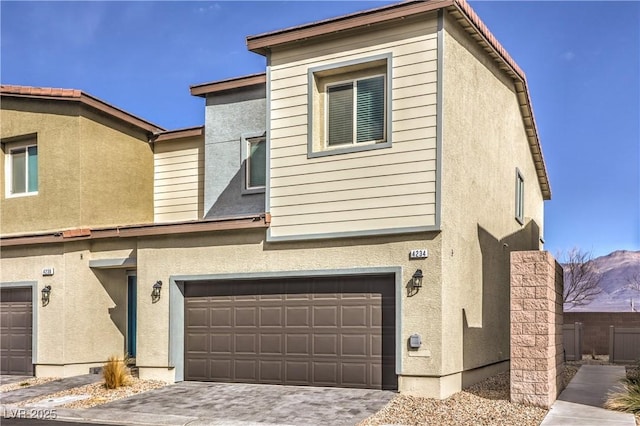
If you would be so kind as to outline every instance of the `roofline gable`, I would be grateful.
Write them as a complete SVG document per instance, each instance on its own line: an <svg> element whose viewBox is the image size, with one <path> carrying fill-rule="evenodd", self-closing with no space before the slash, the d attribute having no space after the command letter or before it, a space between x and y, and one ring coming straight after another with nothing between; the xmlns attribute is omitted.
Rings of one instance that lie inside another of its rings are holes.
<svg viewBox="0 0 640 426"><path fill-rule="evenodd" d="M157 133L165 130L165 129L150 122L78 89L46 88L29 86L9 85L0 85L0 96L5 97L52 100L77 102L94 109L113 118L117 119L142 130L149 133Z"/></svg>

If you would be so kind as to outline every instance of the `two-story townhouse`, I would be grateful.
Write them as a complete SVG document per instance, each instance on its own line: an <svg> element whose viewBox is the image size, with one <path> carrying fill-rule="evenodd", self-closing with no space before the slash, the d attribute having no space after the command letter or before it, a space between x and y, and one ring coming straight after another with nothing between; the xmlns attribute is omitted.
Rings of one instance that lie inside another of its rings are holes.
<svg viewBox="0 0 640 426"><path fill-rule="evenodd" d="M543 201L551 196L525 75L464 1L408 2L246 38L249 50L267 57L266 73L191 86L191 94L205 98L204 215L211 220L253 218L269 229L241 230L149 240L138 251L140 276L148 274L146 284L161 280L169 290L155 308L155 320L142 332L154 334L145 344L143 376L171 379L382 388L444 397L477 380L507 368L509 357L509 254L515 250L537 250L542 247Z"/></svg>
<svg viewBox="0 0 640 426"><path fill-rule="evenodd" d="M85 265L92 260L88 254L96 245L90 240L92 229L105 230L121 224L152 223L154 214L153 179L154 156L150 141L162 128L81 91L4 85L0 89L1 102L0 221L2 240L0 283L1 373L32 374L34 365L38 365L38 375L63 375L86 371L72 367L104 360L103 350L122 352L127 318L127 277L124 271L95 273ZM121 247L121 251L130 252L133 248Z"/></svg>
<svg viewBox="0 0 640 426"><path fill-rule="evenodd" d="M397 389L442 398L475 381L507 368L509 359L509 253L515 251L542 248L543 201L551 196L525 75L464 0L412 1L247 38L248 50L266 56L266 73L192 86L191 94L206 98L204 130L188 129L157 135L155 145L155 223L93 232L88 238L101 246L84 254L91 259L84 267L100 273L136 273L136 358L141 377L171 381L194 380ZM25 236L12 250L27 250Z"/></svg>

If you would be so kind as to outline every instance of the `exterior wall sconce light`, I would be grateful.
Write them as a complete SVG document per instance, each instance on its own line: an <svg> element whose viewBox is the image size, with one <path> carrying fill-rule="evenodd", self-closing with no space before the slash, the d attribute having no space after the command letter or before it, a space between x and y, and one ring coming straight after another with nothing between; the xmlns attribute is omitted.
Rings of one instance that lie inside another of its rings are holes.
<svg viewBox="0 0 640 426"><path fill-rule="evenodd" d="M44 306L48 305L50 301L50 297L51 287L50 285L46 285L41 291L41 297L42 305Z"/></svg>
<svg viewBox="0 0 640 426"><path fill-rule="evenodd" d="M162 284L162 282L163 281L159 280L153 285L152 290L152 295L151 293L152 299L152 303L156 303L160 299Z"/></svg>
<svg viewBox="0 0 640 426"><path fill-rule="evenodd" d="M423 274L421 269L417 269L415 273L413 274L412 279L412 286L415 288L422 288Z"/></svg>

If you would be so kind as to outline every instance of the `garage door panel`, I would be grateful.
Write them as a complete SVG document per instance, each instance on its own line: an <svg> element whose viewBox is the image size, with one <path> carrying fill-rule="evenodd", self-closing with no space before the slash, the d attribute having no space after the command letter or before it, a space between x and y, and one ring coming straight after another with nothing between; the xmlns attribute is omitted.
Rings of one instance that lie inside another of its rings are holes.
<svg viewBox="0 0 640 426"><path fill-rule="evenodd" d="M210 352L218 354L230 354L232 351L232 343L233 335L230 333L215 333L210 335Z"/></svg>
<svg viewBox="0 0 640 426"><path fill-rule="evenodd" d="M370 354L369 345L368 346L369 341L368 336L364 334L358 335L344 335L344 333L341 337L341 351L340 355L344 357L365 357Z"/></svg>
<svg viewBox="0 0 640 426"><path fill-rule="evenodd" d="M207 369L208 359L196 359L192 358L187 361L187 367L191 373L195 380L205 380L209 376Z"/></svg>
<svg viewBox="0 0 640 426"><path fill-rule="evenodd" d="M306 385L310 382L309 367L309 362L293 361L289 361L285 360L286 367L285 368L285 384L302 384Z"/></svg>
<svg viewBox="0 0 640 426"><path fill-rule="evenodd" d="M310 336L307 334L286 334L286 355L310 355L310 350L311 346L310 341Z"/></svg>
<svg viewBox="0 0 640 426"><path fill-rule="evenodd" d="M208 307L204 306L200 307L191 306L187 312L186 321L185 321L188 326L194 328L200 328L207 329L209 322L208 317L209 311Z"/></svg>
<svg viewBox="0 0 640 426"><path fill-rule="evenodd" d="M338 374L339 370L338 364L335 362L320 362L316 361L312 363L313 369L313 380L315 384L320 385L332 386L339 382L339 378Z"/></svg>
<svg viewBox="0 0 640 426"><path fill-rule="evenodd" d="M229 307L215 307L210 309L210 323L211 327L223 327L227 328L233 326L232 315L232 309Z"/></svg>
<svg viewBox="0 0 640 426"><path fill-rule="evenodd" d="M260 340L260 354L267 355L276 355L283 356L283 340L281 334L264 334L264 333L259 336Z"/></svg>
<svg viewBox="0 0 640 426"><path fill-rule="evenodd" d="M257 337L255 333L250 334L236 334L235 339L235 354L246 354L257 355Z"/></svg>
<svg viewBox="0 0 640 426"><path fill-rule="evenodd" d="M328 327L333 328L337 327L339 323L338 314L338 307L334 306L314 306L313 309L313 325L315 328L322 327Z"/></svg>
<svg viewBox="0 0 640 426"><path fill-rule="evenodd" d="M185 336L185 343L187 350L191 353L198 353L205 354L210 351L208 343L209 339L209 335L204 333L190 333Z"/></svg>
<svg viewBox="0 0 640 426"><path fill-rule="evenodd" d="M286 328L308 328L311 323L311 308L307 306L285 306L286 312L286 323Z"/></svg>
<svg viewBox="0 0 640 426"><path fill-rule="evenodd" d="M235 359L234 362L234 370L232 374L235 372L233 379L240 382L247 382L254 383L258 381L257 379L258 361L255 359Z"/></svg>
<svg viewBox="0 0 640 426"><path fill-rule="evenodd" d="M360 363L356 362L343 362L340 366L341 368L342 384L349 387L360 387L364 383L368 384L370 383L367 379L368 366L365 362Z"/></svg>
<svg viewBox="0 0 640 426"><path fill-rule="evenodd" d="M213 359L215 360L210 360L209 365L210 368L208 376L202 378L196 379L190 379L193 380L205 380L203 381L211 380L216 381L231 382L233 381L232 372L232 359Z"/></svg>
<svg viewBox="0 0 640 426"><path fill-rule="evenodd" d="M382 340L383 340L381 335L373 335L371 336L370 337L370 352L372 357L374 357L378 358L382 356L383 352L382 347L383 349Z"/></svg>
<svg viewBox="0 0 640 426"><path fill-rule="evenodd" d="M383 384L382 375L382 365L377 363L374 363L370 364L370 372L371 384L373 388L381 388Z"/></svg>
<svg viewBox="0 0 640 426"><path fill-rule="evenodd" d="M282 383L284 379L283 374L283 362L279 360L261 360L259 366L260 381L264 383L276 383L274 384Z"/></svg>
<svg viewBox="0 0 640 426"><path fill-rule="evenodd" d="M199 351L191 351L189 344L185 346L185 379L260 383L397 389L397 378L395 371L395 314L394 277L388 276L366 276L266 279L249 281L205 282L185 283L185 310L208 306L208 323L202 314L185 323L185 337L204 326L209 328L209 352L201 355L202 345L195 347ZM201 366L190 361L199 357L208 359L207 369L203 374ZM190 368L199 369L191 373Z"/></svg>
<svg viewBox="0 0 640 426"><path fill-rule="evenodd" d="M313 340L313 355L316 356L329 355L333 357L337 356L338 352L338 348L339 338L337 334L315 334Z"/></svg>
<svg viewBox="0 0 640 426"><path fill-rule="evenodd" d="M33 375L32 352L32 289L28 288L8 288L0 289L0 374Z"/></svg>
<svg viewBox="0 0 640 426"><path fill-rule="evenodd" d="M260 327L274 327L280 329L283 325L283 310L281 306L275 306L273 307L260 307L260 317L259 319L260 323Z"/></svg>
<svg viewBox="0 0 640 426"><path fill-rule="evenodd" d="M235 311L235 327L257 327L257 307L236 307L234 313Z"/></svg>
<svg viewBox="0 0 640 426"><path fill-rule="evenodd" d="M369 311L368 306L343 306L341 312L341 320L342 318L341 327L359 327L366 328L370 327L369 315Z"/></svg>

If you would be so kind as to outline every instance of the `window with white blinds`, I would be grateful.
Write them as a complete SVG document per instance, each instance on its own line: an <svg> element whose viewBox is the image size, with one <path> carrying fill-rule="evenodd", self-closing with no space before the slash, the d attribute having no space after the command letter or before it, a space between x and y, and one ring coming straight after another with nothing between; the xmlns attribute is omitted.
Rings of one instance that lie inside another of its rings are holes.
<svg viewBox="0 0 640 426"><path fill-rule="evenodd" d="M327 146L332 146L381 141L385 139L385 75L379 75L371 77L363 78L326 86L326 91L327 100L326 123Z"/></svg>

